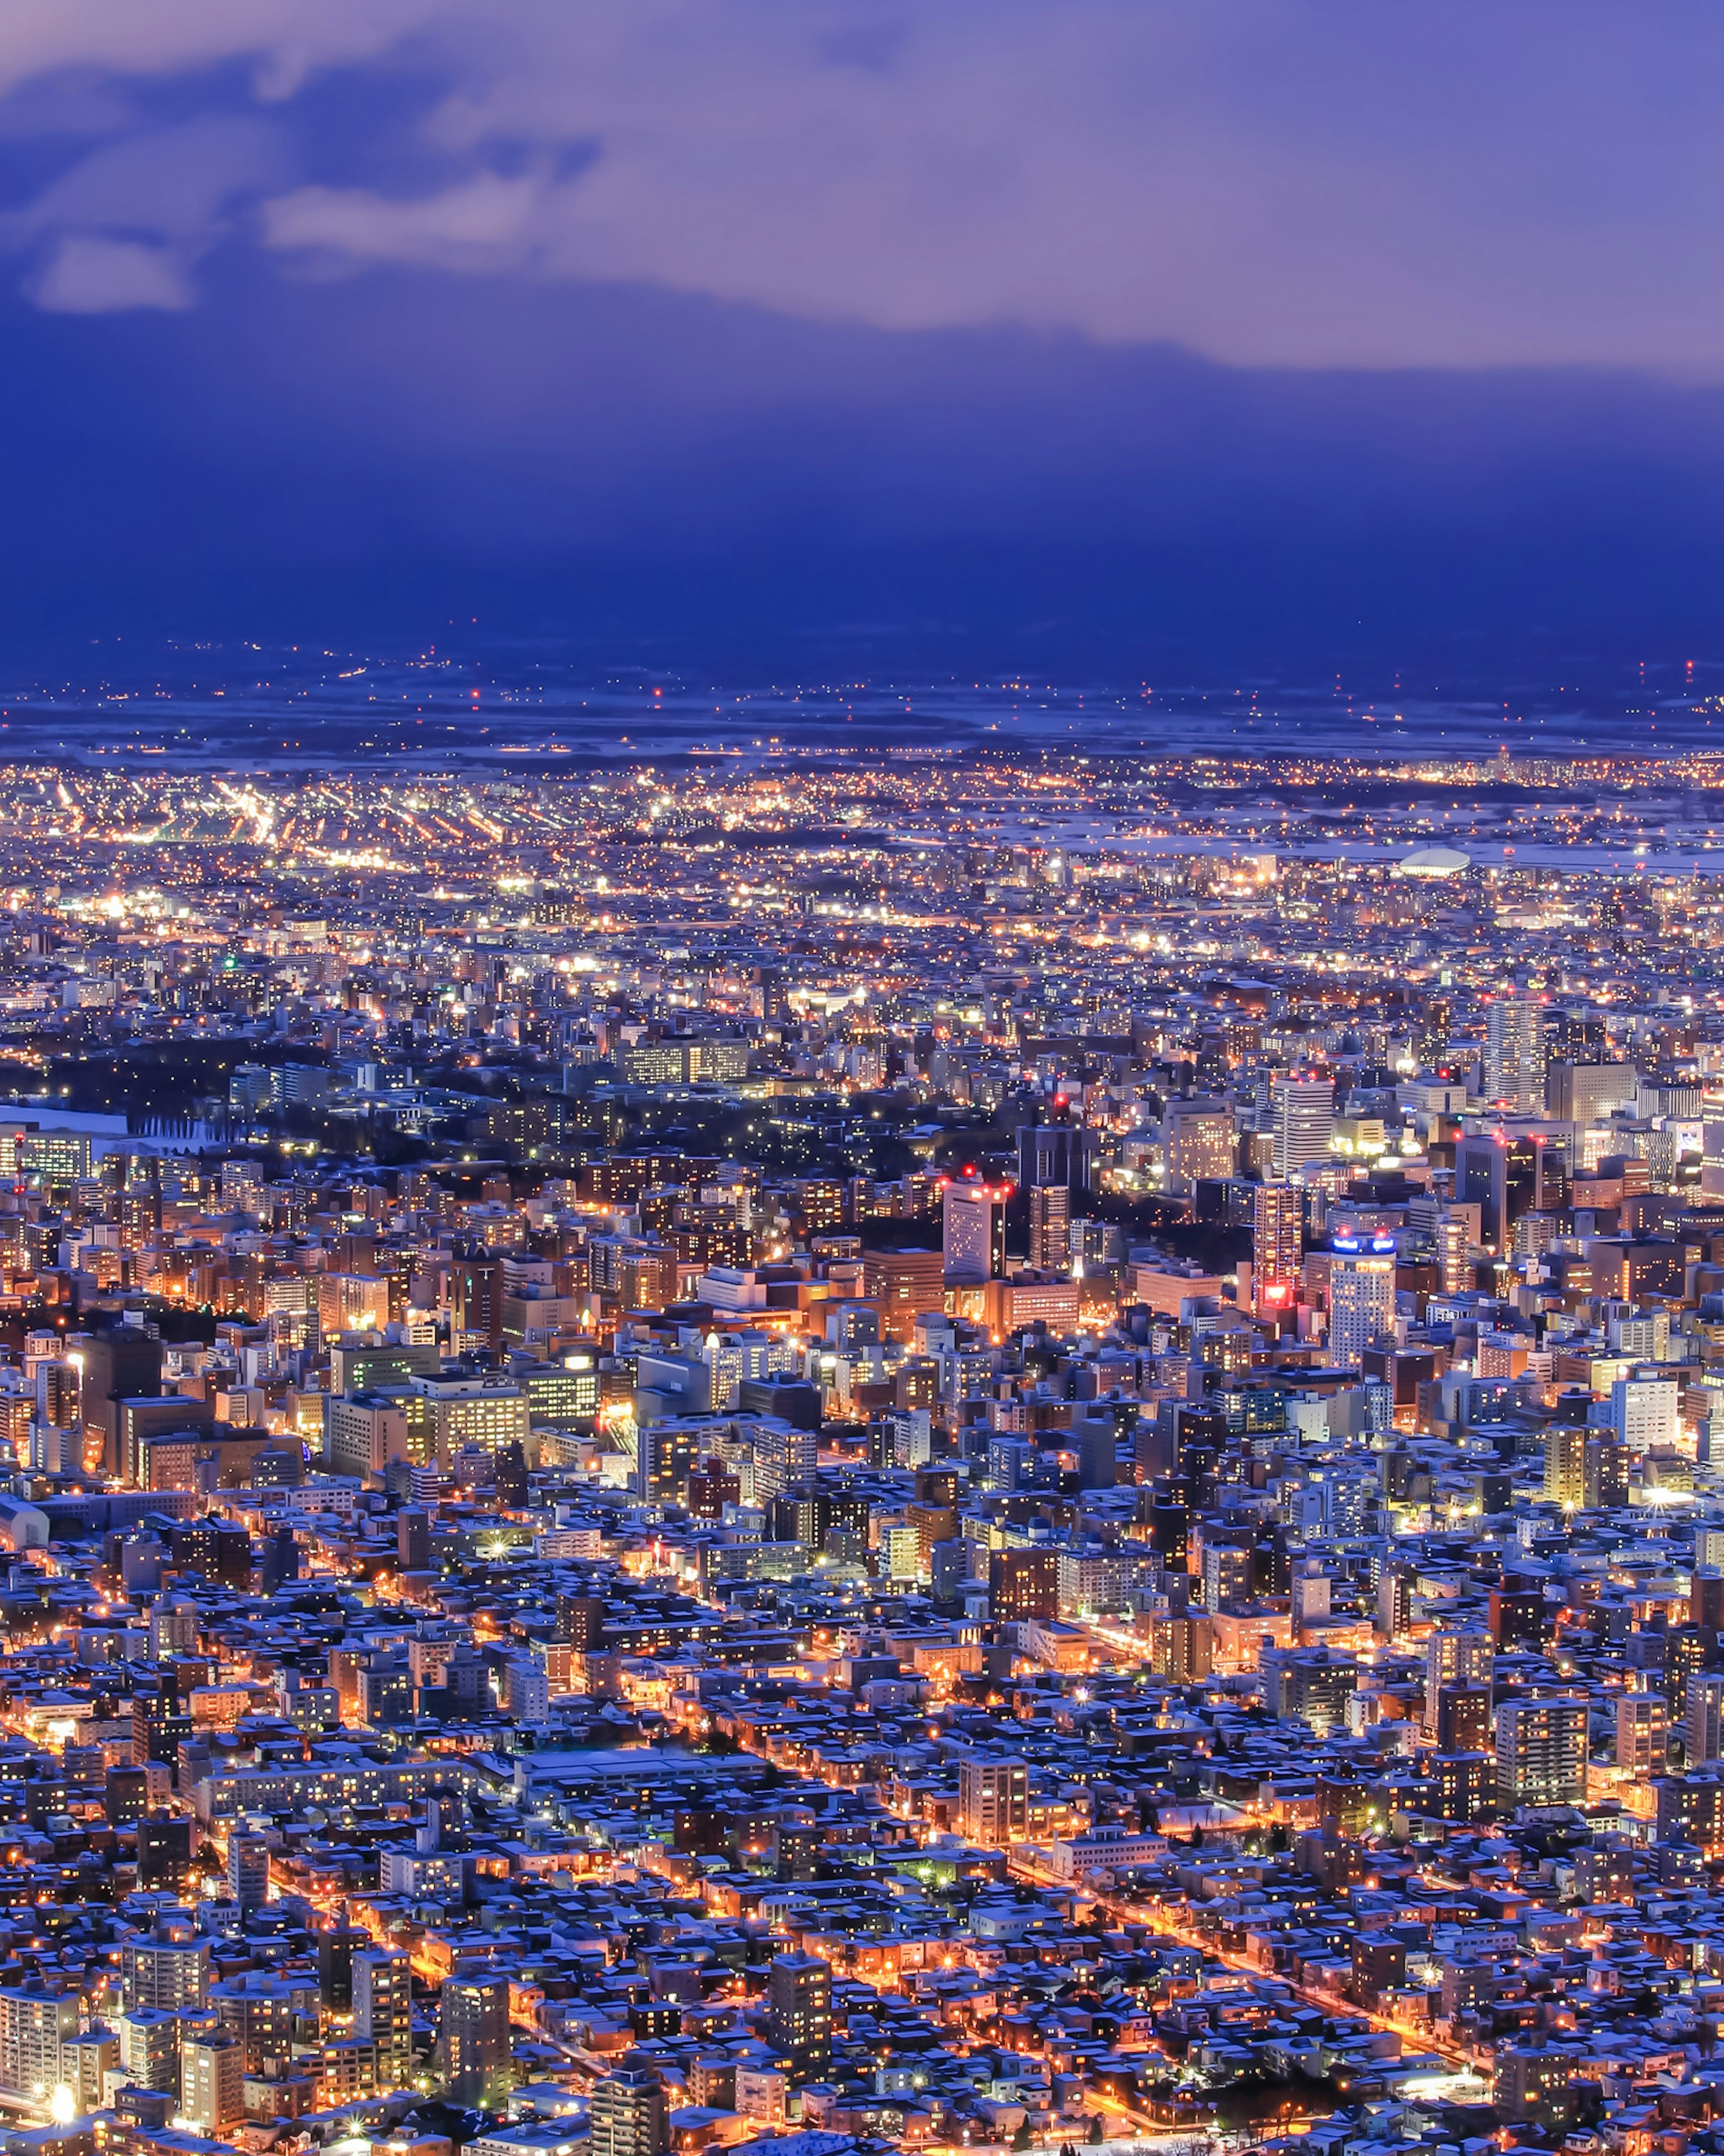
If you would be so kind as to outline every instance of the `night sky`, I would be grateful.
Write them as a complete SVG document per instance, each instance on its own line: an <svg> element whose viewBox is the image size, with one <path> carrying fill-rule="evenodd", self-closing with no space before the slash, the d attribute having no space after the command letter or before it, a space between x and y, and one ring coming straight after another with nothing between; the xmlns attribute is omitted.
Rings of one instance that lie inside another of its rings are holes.
<svg viewBox="0 0 1724 2156"><path fill-rule="evenodd" d="M1257 666L1487 673L1723 656L1724 252L1724 13L1711 4L1226 4L1224 0L936 0L913 9L865 0L15 0L0 16L0 466L5 666L76 668L94 638L423 637L448 620L576 639L603 655L748 668L1039 665L1090 679Z"/></svg>

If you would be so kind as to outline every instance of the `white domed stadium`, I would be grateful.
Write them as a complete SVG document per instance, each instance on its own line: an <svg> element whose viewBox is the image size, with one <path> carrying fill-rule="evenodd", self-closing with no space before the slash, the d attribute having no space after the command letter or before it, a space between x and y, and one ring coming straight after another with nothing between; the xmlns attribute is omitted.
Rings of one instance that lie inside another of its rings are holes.
<svg viewBox="0 0 1724 2156"><path fill-rule="evenodd" d="M1470 856L1455 849L1437 845L1417 849L1403 857L1398 865L1398 873L1406 875L1434 878L1448 878L1462 873L1470 865Z"/></svg>

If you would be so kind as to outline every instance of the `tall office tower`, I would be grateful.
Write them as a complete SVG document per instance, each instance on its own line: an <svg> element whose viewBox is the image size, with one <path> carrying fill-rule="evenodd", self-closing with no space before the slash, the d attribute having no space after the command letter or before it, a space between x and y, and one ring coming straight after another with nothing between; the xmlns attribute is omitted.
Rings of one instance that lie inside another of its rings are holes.
<svg viewBox="0 0 1724 2156"><path fill-rule="evenodd" d="M408 2087L412 2061L412 1974L410 1958L404 1953L355 1952L351 1962L351 1993L355 2035L376 2046L377 2089L385 2092Z"/></svg>
<svg viewBox="0 0 1724 2156"><path fill-rule="evenodd" d="M819 2078L829 2066L831 2057L831 1969L829 1964L813 1955L800 1953L781 1954L772 1961L769 1974L770 2033L772 2045L791 2060L795 2077L800 2082Z"/></svg>
<svg viewBox="0 0 1724 2156"><path fill-rule="evenodd" d="M268 1902L270 1876L270 1851L266 1838L231 1830L228 1844L228 1881L229 1892L242 1911L261 1907Z"/></svg>
<svg viewBox="0 0 1724 2156"><path fill-rule="evenodd" d="M1328 1159L1334 1116L1334 1087L1331 1080L1306 1075L1276 1077L1271 1088L1272 1172L1277 1181L1285 1181L1300 1173L1306 1166Z"/></svg>
<svg viewBox="0 0 1724 2156"><path fill-rule="evenodd" d="M1516 994L1493 999L1487 1011L1484 1075L1485 1101L1519 1113L1542 1113L1545 1106L1544 1006L1537 997Z"/></svg>
<svg viewBox="0 0 1724 2156"><path fill-rule="evenodd" d="M1619 1695L1616 1703L1615 1763L1619 1772L1630 1773L1641 1780L1665 1772L1668 1763L1668 1713L1666 1702L1661 1691L1650 1691Z"/></svg>
<svg viewBox="0 0 1724 2156"><path fill-rule="evenodd" d="M510 1979L505 1974L446 1979L442 1994L442 2033L446 2057L449 2092L452 2101L490 2108L506 2093L511 2056L509 2006Z"/></svg>
<svg viewBox="0 0 1724 2156"><path fill-rule="evenodd" d="M1358 1368L1365 1351L1383 1334L1391 1330L1395 1311L1395 1260L1392 1239L1375 1238L1367 1245L1343 1238L1333 1242L1330 1279L1329 1361L1337 1367Z"/></svg>
<svg viewBox="0 0 1724 2156"><path fill-rule="evenodd" d="M593 2084L590 2108L590 2156L663 2156L670 2145L669 2107L664 2087L657 2071L648 2064L624 2064ZM641 2054L625 2055L639 2061Z"/></svg>
<svg viewBox="0 0 1724 2156"><path fill-rule="evenodd" d="M70 1350L70 1359L81 1367L81 1402L86 1429L93 1425L101 1432L103 1472L110 1476L120 1476L126 1466L121 1445L120 1401L161 1394L163 1351L161 1342L135 1327L121 1326L95 1333Z"/></svg>
<svg viewBox="0 0 1724 2156"><path fill-rule="evenodd" d="M1253 1201L1253 1290L1259 1316L1271 1316L1293 1309L1302 1256L1304 1195L1297 1187L1287 1183L1265 1183L1256 1187Z"/></svg>
<svg viewBox="0 0 1724 2156"><path fill-rule="evenodd" d="M1063 1183L1030 1188L1026 1194L1029 1214L1029 1259L1032 1269L1065 1273L1070 1267L1070 1193Z"/></svg>
<svg viewBox="0 0 1724 2156"><path fill-rule="evenodd" d="M1004 1274L1006 1188L972 1180L947 1183L942 1196L942 1253L946 1281L960 1285L980 1284Z"/></svg>
<svg viewBox="0 0 1724 2156"><path fill-rule="evenodd" d="M1072 1194L1089 1188L1096 1142L1094 1133L1079 1126L1063 1122L1043 1125L1021 1124L1018 1132L1019 1186L1028 1188L1061 1186Z"/></svg>
<svg viewBox="0 0 1724 2156"><path fill-rule="evenodd" d="M504 1291L501 1259L497 1253L476 1246L466 1246L455 1251L450 1283L452 1324L457 1333L479 1335L495 1350L501 1347Z"/></svg>
<svg viewBox="0 0 1724 2156"><path fill-rule="evenodd" d="M1444 1214L1437 1222L1434 1237L1440 1287L1444 1296L1469 1292L1475 1286L1475 1271L1468 1224L1464 1219Z"/></svg>
<svg viewBox="0 0 1724 2156"><path fill-rule="evenodd" d="M1028 1768L1022 1758L965 1758L959 1763L959 1828L965 1839L986 1848L1004 1849L1024 1839L1028 1830Z"/></svg>
<svg viewBox="0 0 1724 2156"><path fill-rule="evenodd" d="M1173 1194L1188 1194L1198 1180L1232 1177L1238 1165L1232 1110L1224 1101L1177 1098L1169 1101L1163 1116L1163 1155L1167 1188Z"/></svg>
<svg viewBox="0 0 1724 2156"><path fill-rule="evenodd" d="M190 2032L182 2041L180 2061L180 2112L199 2134L221 2138L229 2125L244 2118L243 2047L237 2037L223 2029Z"/></svg>
<svg viewBox="0 0 1724 2156"><path fill-rule="evenodd" d="M1434 1630L1426 1644L1424 1727L1434 1733L1437 1726L1439 1695L1443 1690L1462 1686L1490 1686L1492 1679L1496 1648L1491 1633L1480 1628Z"/></svg>
<svg viewBox="0 0 1724 2156"><path fill-rule="evenodd" d="M1585 1700L1547 1697L1506 1701L1497 1706L1495 1725L1497 1795L1500 1802L1510 1807L1578 1804L1585 1799L1588 1707Z"/></svg>
<svg viewBox="0 0 1724 2156"><path fill-rule="evenodd" d="M1724 1675L1702 1671L1689 1676L1687 1684L1685 1742L1687 1763L1691 1767L1724 1758Z"/></svg>

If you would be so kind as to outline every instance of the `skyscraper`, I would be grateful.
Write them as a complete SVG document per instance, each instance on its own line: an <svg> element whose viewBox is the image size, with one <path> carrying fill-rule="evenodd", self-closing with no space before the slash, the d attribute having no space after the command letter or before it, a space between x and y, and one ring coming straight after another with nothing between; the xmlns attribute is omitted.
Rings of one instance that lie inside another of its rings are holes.
<svg viewBox="0 0 1724 2156"><path fill-rule="evenodd" d="M1018 1129L1018 1181L1021 1187L1032 1189L1058 1185L1072 1194L1088 1188L1096 1142L1094 1134L1077 1124L1058 1122L1043 1125L1024 1124Z"/></svg>
<svg viewBox="0 0 1724 2156"><path fill-rule="evenodd" d="M1172 1193L1188 1193L1200 1178L1224 1178L1234 1173L1236 1149L1232 1111L1225 1101L1178 1098L1169 1101L1163 1116L1163 1156L1167 1188Z"/></svg>
<svg viewBox="0 0 1724 2156"><path fill-rule="evenodd" d="M1487 1102L1521 1113L1542 1113L1545 1106L1544 1008L1537 996L1501 996L1491 1002L1487 1011L1484 1073L1485 1096Z"/></svg>
<svg viewBox="0 0 1724 2156"><path fill-rule="evenodd" d="M1302 1253L1304 1195L1297 1187L1287 1183L1266 1183L1258 1186L1253 1196L1253 1291L1259 1316L1271 1316L1292 1309L1296 1298Z"/></svg>
<svg viewBox="0 0 1724 2156"><path fill-rule="evenodd" d="M1348 1238L1334 1242L1330 1277L1329 1360L1337 1367L1357 1368L1362 1364L1364 1351L1392 1327L1395 1305L1395 1259L1392 1239L1377 1238L1364 1245Z"/></svg>
<svg viewBox="0 0 1724 2156"><path fill-rule="evenodd" d="M228 1888L242 1911L261 1907L268 1901L270 1875L269 1845L263 1836L245 1834L236 1830L229 1833L228 1846Z"/></svg>
<svg viewBox="0 0 1724 2156"><path fill-rule="evenodd" d="M1004 1274L1006 1188L971 1180L948 1182L942 1194L942 1256L946 1281L962 1285L979 1284Z"/></svg>
<svg viewBox="0 0 1724 2156"><path fill-rule="evenodd" d="M1724 1675L1702 1671L1691 1676L1687 1681L1685 1743L1687 1762L1691 1767L1724 1758Z"/></svg>
<svg viewBox="0 0 1724 2156"><path fill-rule="evenodd" d="M386 2091L407 2086L412 2061L412 1978L410 1960L406 1954L377 1951L354 1953L351 1964L351 1991L355 2034L377 2046L377 2087Z"/></svg>
<svg viewBox="0 0 1724 2156"><path fill-rule="evenodd" d="M1331 1080L1306 1075L1275 1078L1271 1092L1272 1168L1277 1181L1289 1180L1311 1163L1328 1158L1334 1116L1334 1090Z"/></svg>
<svg viewBox="0 0 1724 2156"><path fill-rule="evenodd" d="M1037 1270L1065 1272L1070 1264L1070 1194L1065 1184L1057 1183L1030 1188L1026 1194L1029 1218L1029 1256L1030 1266Z"/></svg>
<svg viewBox="0 0 1724 2156"><path fill-rule="evenodd" d="M508 1976L503 1974L448 1979L442 1991L441 2020L449 2096L455 2102L490 2107L507 2092L511 2060Z"/></svg>
<svg viewBox="0 0 1724 2156"><path fill-rule="evenodd" d="M826 1962L807 1953L788 1953L775 1957L769 1971L770 2035L775 2047L790 2059L798 2081L818 2079L827 2070L831 2060L831 1968Z"/></svg>

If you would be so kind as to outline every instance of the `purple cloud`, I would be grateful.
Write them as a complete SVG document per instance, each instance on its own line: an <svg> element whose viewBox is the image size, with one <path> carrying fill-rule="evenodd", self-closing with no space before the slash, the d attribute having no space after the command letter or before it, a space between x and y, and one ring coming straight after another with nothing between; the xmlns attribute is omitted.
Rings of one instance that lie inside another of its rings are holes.
<svg viewBox="0 0 1724 2156"><path fill-rule="evenodd" d="M115 135L13 217L43 305L69 288L130 305L191 296L191 266L231 228L285 264L362 272L391 260L456 272L643 285L805 317L902 331L1017 324L1073 330L1108 343L1174 341L1234 364L1361 367L1589 364L1716 376L1724 356L1724 306L1714 272L1724 158L1705 92L1724 60L1724 17L1699 0L1632 12L1600 0L1406 0L1391 9L1367 0L957 0L914 13L870 0L219 0L105 1L75 9L35 0L0 18L0 94L66 78L130 93L214 84L232 125L272 107L285 133L319 84L435 79L396 168L336 172L355 146L299 128L297 175L246 163L192 173L196 213L159 205L164 163L198 156L195 139L158 130L141 96L115 95ZM127 225L101 205L117 155L136 146L157 191Z"/></svg>

